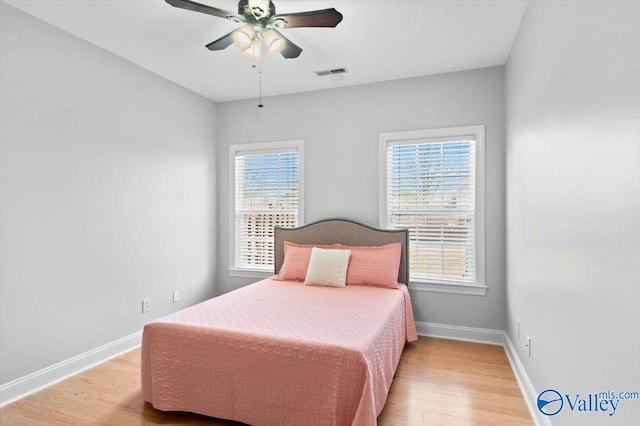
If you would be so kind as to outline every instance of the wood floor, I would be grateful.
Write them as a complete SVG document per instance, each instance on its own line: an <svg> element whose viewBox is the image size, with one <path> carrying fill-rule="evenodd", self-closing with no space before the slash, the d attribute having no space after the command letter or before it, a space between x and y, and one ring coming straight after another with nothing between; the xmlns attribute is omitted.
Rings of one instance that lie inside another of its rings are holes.
<svg viewBox="0 0 640 426"><path fill-rule="evenodd" d="M408 425L507 425L512 426L529 425L533 423L502 347L441 339L421 337L418 342L406 346L384 409L378 419L378 425L401 426ZM102 425L106 426L147 425L239 425L239 423L219 420L189 413L167 413L156 410L143 401L140 388L140 350L137 349L4 408L0 412L0 426L53 425Z"/></svg>

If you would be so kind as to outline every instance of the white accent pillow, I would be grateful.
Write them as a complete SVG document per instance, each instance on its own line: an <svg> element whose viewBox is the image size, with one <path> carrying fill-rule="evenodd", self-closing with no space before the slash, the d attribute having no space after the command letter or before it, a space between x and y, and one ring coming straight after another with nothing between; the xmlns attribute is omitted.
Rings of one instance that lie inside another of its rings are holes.
<svg viewBox="0 0 640 426"><path fill-rule="evenodd" d="M305 285L317 285L339 287L345 287L348 266L351 250L329 249L325 249L314 247L311 252L311 256L305 279Z"/></svg>

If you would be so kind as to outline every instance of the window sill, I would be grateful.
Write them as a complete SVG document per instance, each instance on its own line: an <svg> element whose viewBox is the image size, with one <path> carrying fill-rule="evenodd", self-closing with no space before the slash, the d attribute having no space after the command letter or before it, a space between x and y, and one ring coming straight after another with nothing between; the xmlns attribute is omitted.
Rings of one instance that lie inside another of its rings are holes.
<svg viewBox="0 0 640 426"><path fill-rule="evenodd" d="M257 270L243 269L229 268L228 270L230 277L234 277L261 278L262 279L270 277L274 275L274 271Z"/></svg>
<svg viewBox="0 0 640 426"><path fill-rule="evenodd" d="M410 290L442 293L457 294L481 296L485 296L488 287L484 285L460 284L429 283L425 282L410 282L408 286Z"/></svg>

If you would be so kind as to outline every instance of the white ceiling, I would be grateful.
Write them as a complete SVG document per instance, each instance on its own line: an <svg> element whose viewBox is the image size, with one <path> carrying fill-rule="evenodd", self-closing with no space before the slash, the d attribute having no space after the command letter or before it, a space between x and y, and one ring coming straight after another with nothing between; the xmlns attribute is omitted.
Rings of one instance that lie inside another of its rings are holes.
<svg viewBox="0 0 640 426"><path fill-rule="evenodd" d="M284 35L304 49L299 59L285 59L279 55L262 55L263 95L268 96L390 80L505 64L529 0L274 0L278 13L290 13L334 7L345 16L337 28L295 28L282 30ZM217 102L258 97L258 76L250 61L234 44L224 51L210 52L205 45L234 29L238 25L224 19L172 7L161 0L5 0L10 4L53 25L118 55L148 70ZM349 72L336 82L328 77L319 78L312 71L346 67ZM237 12L237 0L195 0L201 3Z"/></svg>

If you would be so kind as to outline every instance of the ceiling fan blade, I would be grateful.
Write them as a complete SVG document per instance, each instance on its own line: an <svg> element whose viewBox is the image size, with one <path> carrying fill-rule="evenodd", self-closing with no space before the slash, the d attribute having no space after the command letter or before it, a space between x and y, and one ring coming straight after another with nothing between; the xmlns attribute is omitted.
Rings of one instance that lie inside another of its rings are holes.
<svg viewBox="0 0 640 426"><path fill-rule="evenodd" d="M269 21L277 28L313 27L335 27L343 20L343 15L334 8L298 13L273 15Z"/></svg>
<svg viewBox="0 0 640 426"><path fill-rule="evenodd" d="M285 42L285 46L280 52L283 57L289 59L293 58L297 58L301 53L303 49L298 46L294 43L285 37L278 31L274 29L273 31L278 34L278 36L282 38Z"/></svg>
<svg viewBox="0 0 640 426"><path fill-rule="evenodd" d="M233 36L234 30L220 38L206 45L207 49L214 51L223 50L230 46L233 42Z"/></svg>
<svg viewBox="0 0 640 426"><path fill-rule="evenodd" d="M245 22L245 18L237 13L220 9L202 4L194 2L190 0L164 0L169 4L175 7L193 11L199 12L210 15L227 19L236 22Z"/></svg>

